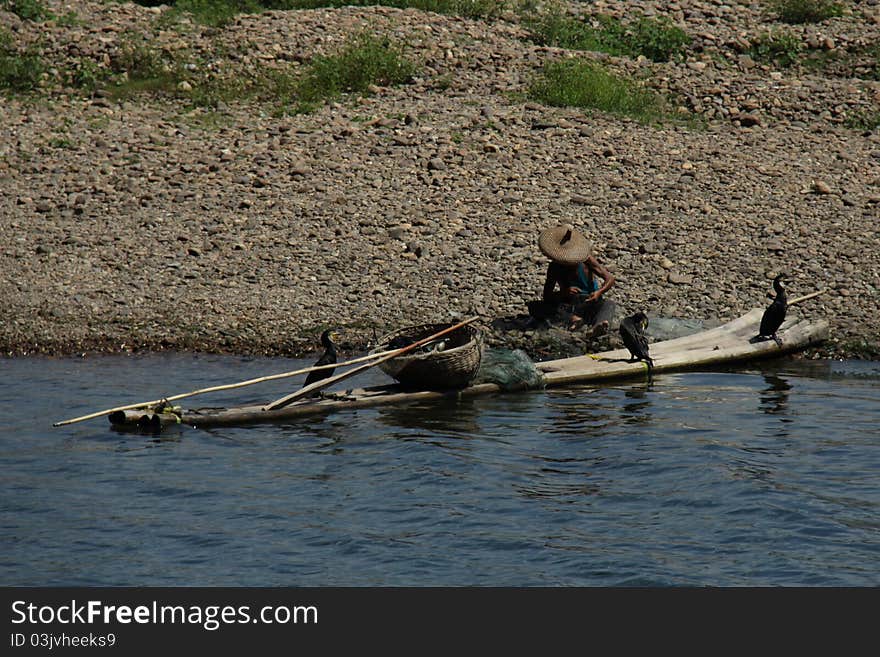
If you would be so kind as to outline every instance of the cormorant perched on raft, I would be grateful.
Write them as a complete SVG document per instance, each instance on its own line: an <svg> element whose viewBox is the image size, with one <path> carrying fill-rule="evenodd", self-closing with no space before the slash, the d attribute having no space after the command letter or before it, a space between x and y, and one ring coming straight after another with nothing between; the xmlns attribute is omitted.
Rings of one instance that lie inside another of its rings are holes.
<svg viewBox="0 0 880 657"><path fill-rule="evenodd" d="M776 295L773 301L767 308L763 314L759 329L758 335L752 338L750 342L756 342L766 340L772 338L781 348L782 340L775 334L783 322L785 318L787 310L787 300L786 293L781 282L785 275L781 273L774 278L773 285Z"/></svg>
<svg viewBox="0 0 880 657"><path fill-rule="evenodd" d="M649 374L653 367L653 361L650 357L648 343L644 331L648 325L648 316L643 312L640 311L622 320L619 329L620 335L626 348L630 351L631 356L630 363L641 360L647 363Z"/></svg>
<svg viewBox="0 0 880 657"><path fill-rule="evenodd" d="M321 334L320 341L325 350L321 357L314 364L315 367L337 363L337 355L336 346L332 340L339 338L333 329L327 329ZM324 370L313 371L308 374L303 385L305 387L317 381L330 377L334 372L336 368L329 368ZM311 396L316 396L319 394L316 390Z"/></svg>

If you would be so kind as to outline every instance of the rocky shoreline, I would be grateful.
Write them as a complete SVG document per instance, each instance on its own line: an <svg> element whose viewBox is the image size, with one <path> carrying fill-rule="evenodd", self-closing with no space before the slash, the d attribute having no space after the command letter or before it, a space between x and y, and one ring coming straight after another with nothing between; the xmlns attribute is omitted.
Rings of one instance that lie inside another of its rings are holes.
<svg viewBox="0 0 880 657"><path fill-rule="evenodd" d="M182 99L144 95L122 99L48 84L35 94L9 96L0 103L0 294L5 311L0 326L0 353L8 356L163 350L300 356L317 348L317 336L325 326L338 326L347 352L363 350L381 334L403 326L481 316L492 345L524 347L533 357L582 351L587 346L578 336L525 330L525 303L540 294L546 262L536 247L539 230L554 223L571 222L591 237L597 255L618 277L611 294L622 310L717 323L766 304L772 276L785 270L792 297L827 288L827 293L796 308L797 315L830 320L832 339L806 356L880 359L876 319L880 305L880 130L855 128L853 117L880 109L880 81L858 69L823 68L762 65L746 54L748 43L769 28L763 2L597 2L572 8L623 15L637 8L669 17L693 38L683 60L667 62L594 55L606 65L675 98L699 124L646 125L631 119L537 104L522 98L524 85L546 60L573 54L535 43L512 11L492 22L382 7L276 11L238 17L226 28L161 23L168 8L74 0L47 2L56 15L75 10L78 23L34 23L0 10L0 24L21 43L36 44L56 67L108 61L132 30L164 52L227 53L241 67L298 65L364 28L400 41L420 69L411 83L324 105L313 113L278 116L253 102L220 103L215 109L193 108ZM880 2L858 2L821 24L791 28L812 52L848 54L880 39Z"/></svg>

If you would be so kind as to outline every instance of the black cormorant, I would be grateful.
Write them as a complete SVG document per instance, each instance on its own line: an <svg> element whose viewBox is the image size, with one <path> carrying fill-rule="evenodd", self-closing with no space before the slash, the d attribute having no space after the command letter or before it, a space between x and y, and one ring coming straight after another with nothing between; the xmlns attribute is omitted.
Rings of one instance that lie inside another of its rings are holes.
<svg viewBox="0 0 880 657"><path fill-rule="evenodd" d="M626 348L630 351L631 357L630 362L641 360L647 363L649 373L653 366L653 361L650 357L648 343L644 331L648 325L648 316L643 312L639 311L632 315L623 319L619 328L620 335Z"/></svg>
<svg viewBox="0 0 880 657"><path fill-rule="evenodd" d="M785 318L787 310L787 299L786 294L781 282L785 275L780 273L774 278L773 285L776 295L772 303L768 306L763 315L761 321L758 335L751 339L755 342L772 338L780 347L783 341L775 334L783 322Z"/></svg>
<svg viewBox="0 0 880 657"><path fill-rule="evenodd" d="M321 366L337 363L337 355L336 346L332 340L338 336L333 329L328 329L321 334L320 341L325 350L321 357L317 360L314 366ZM308 374L303 385L305 387L315 382L332 376L336 368L328 368L328 369L313 371Z"/></svg>

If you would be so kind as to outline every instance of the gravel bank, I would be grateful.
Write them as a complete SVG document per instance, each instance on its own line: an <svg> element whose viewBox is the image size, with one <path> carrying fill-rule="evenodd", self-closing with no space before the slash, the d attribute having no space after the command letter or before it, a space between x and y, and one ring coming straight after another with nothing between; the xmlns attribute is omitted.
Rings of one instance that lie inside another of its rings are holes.
<svg viewBox="0 0 880 657"><path fill-rule="evenodd" d="M831 320L832 339L811 355L878 358L880 295L880 132L847 127L859 112L880 111L880 82L866 74L761 65L745 54L750 40L770 28L762 3L682 2L674 3L600 2L571 6L625 15L637 6L669 16L694 38L684 61L661 63L595 55L613 69L646 78L647 85L670 94L704 126L647 126L631 120L539 105L522 99L523 87L543 62L569 53L534 44L514 14L489 22L391 8L347 8L243 15L221 30L190 24L171 30L159 22L167 9L72 0L47 3L58 15L74 9L78 24L32 23L0 11L0 21L20 43L36 43L56 66L84 58L107 62L129 29L148 35L157 49L198 53L224 46L242 67L297 65L318 53L328 53L364 26L401 41L421 70L412 83L324 106L313 114L277 117L256 104L221 104L216 111L188 108L184 101L143 96L119 101L53 85L30 97L13 96L0 102L0 295L5 311L0 327L0 348L6 356L162 349L297 355L316 349L316 335L329 324L342 329L345 350L361 350L375 335L398 327L480 314L488 327L515 326L527 300L539 296L546 262L536 247L538 231L555 222L573 222L592 237L599 258L614 269L618 282L612 293L624 311L643 307L650 315L721 321L766 304L772 276L785 270L792 297L827 287L829 293L797 307L796 314ZM852 52L880 38L880 3L862 2L823 24L790 27L818 52ZM497 330L491 342L533 346L547 337Z"/></svg>

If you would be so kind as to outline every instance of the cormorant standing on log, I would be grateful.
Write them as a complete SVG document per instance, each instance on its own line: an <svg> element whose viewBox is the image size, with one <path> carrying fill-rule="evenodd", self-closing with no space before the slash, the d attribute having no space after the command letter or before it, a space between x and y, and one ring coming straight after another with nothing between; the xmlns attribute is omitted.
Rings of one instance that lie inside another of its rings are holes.
<svg viewBox="0 0 880 657"><path fill-rule="evenodd" d="M314 366L321 366L337 363L337 355L336 346L332 340L338 338L336 332L332 329L327 329L321 334L320 341L325 350L321 357L317 360ZM334 372L336 368L329 368L324 370L313 371L308 374L303 385L305 387L317 381L330 377Z"/></svg>
<svg viewBox="0 0 880 657"><path fill-rule="evenodd" d="M620 335L626 348L630 351L631 357L630 362L641 360L647 363L649 374L653 366L653 361L650 357L648 343L644 331L648 325L648 316L643 312L640 311L622 320L619 329Z"/></svg>
<svg viewBox="0 0 880 657"><path fill-rule="evenodd" d="M775 334L783 322L785 318L787 310L787 300L786 293L781 282L785 275L781 273L774 278L773 285L776 295L772 303L768 306L763 315L761 321L758 334L750 341L755 342L765 340L772 338L779 346L782 346L782 340Z"/></svg>

